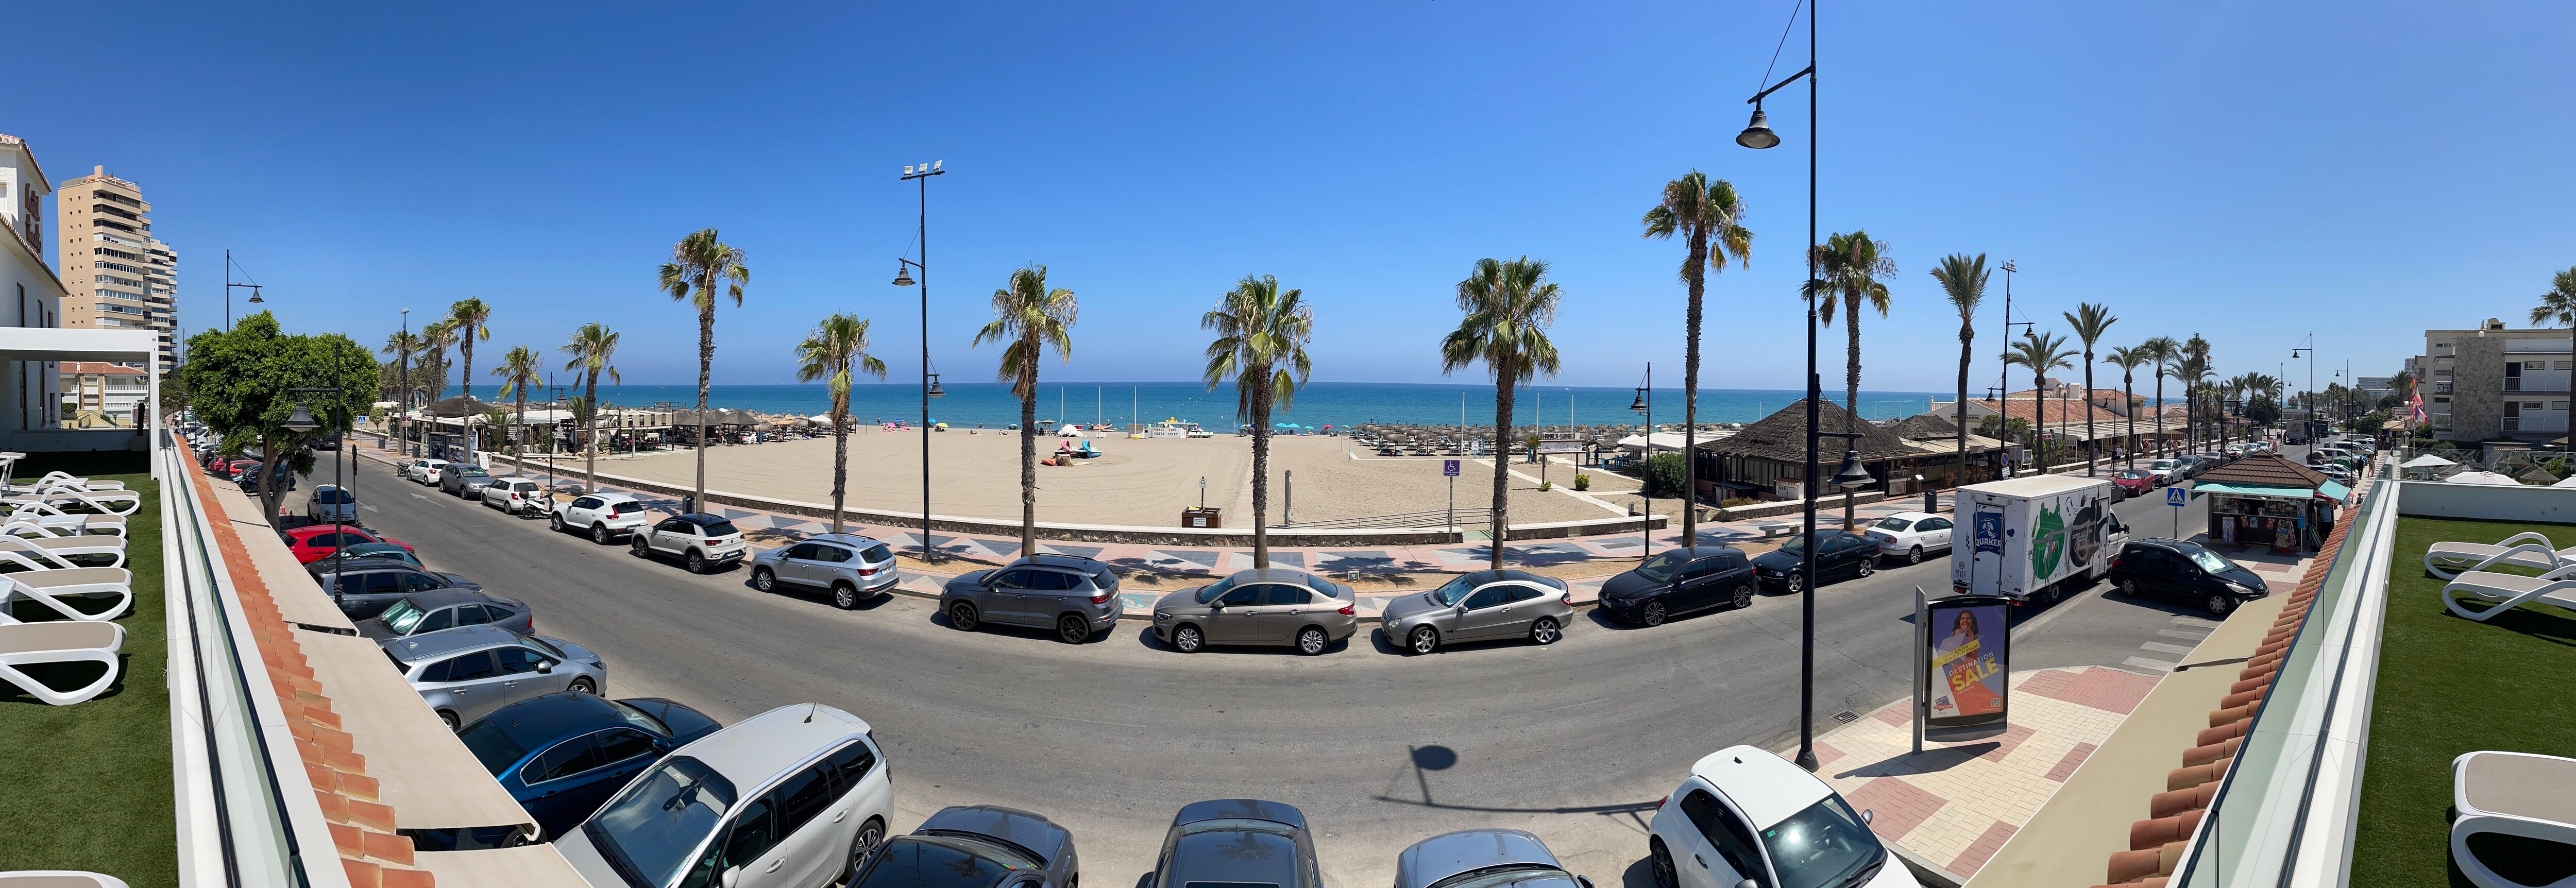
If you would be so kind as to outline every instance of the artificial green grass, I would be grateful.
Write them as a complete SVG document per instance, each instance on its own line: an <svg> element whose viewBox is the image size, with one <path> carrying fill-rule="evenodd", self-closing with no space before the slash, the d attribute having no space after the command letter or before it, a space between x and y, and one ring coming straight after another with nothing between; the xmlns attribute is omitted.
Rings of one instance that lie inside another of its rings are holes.
<svg viewBox="0 0 2576 888"><path fill-rule="evenodd" d="M2470 885L2449 863L2449 810L2452 792L2451 761L2460 754L2488 749L2576 757L2576 701L2565 693L2568 679L2576 674L2576 615L2529 605L2481 624L2451 615L2441 602L2442 581L2424 572L2421 560L2429 545L2441 541L2490 543L2527 530L2549 535L2559 547L2576 544L2576 526L2407 517L2398 524L2350 884L2358 888Z"/></svg>
<svg viewBox="0 0 2576 888"><path fill-rule="evenodd" d="M120 680L98 698L71 706L50 706L0 682L0 781L0 871L31 869L88 870L115 876L138 888L177 885L175 813L158 486L147 474L89 475L96 480L118 480L142 496L143 507L128 520L127 568L133 573L134 606L119 622L126 628ZM92 672L44 679L58 688L96 679ZM13 610L26 619L42 619L34 610Z"/></svg>

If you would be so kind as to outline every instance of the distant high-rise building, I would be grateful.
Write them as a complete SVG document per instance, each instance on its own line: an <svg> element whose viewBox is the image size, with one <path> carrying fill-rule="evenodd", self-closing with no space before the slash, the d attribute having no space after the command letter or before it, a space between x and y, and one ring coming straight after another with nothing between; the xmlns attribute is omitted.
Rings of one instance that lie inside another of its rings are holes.
<svg viewBox="0 0 2576 888"><path fill-rule="evenodd" d="M74 328L141 328L155 331L159 339L161 369L168 373L176 363L176 252L152 236L151 207L135 183L106 174L102 165L91 175L60 183L55 189L59 274L71 296L63 303L63 326Z"/></svg>

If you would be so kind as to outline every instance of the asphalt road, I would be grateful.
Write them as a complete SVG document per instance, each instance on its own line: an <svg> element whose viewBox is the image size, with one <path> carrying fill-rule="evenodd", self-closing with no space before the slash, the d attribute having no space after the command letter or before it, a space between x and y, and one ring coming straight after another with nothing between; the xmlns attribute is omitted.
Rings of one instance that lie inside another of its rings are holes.
<svg viewBox="0 0 2576 888"><path fill-rule="evenodd" d="M889 598L846 613L813 596L758 594L742 569L702 577L436 492L366 462L359 488L364 523L416 546L426 562L533 604L540 633L579 641L607 659L612 696L670 696L728 722L778 706L815 700L867 718L890 751L900 831L947 804L998 803L1041 812L1073 829L1097 885L1121 885L1147 872L1172 812L1191 800L1254 795L1298 805L1317 828L1323 873L1330 883L1390 882L1395 853L1420 838L1464 827L1511 826L1539 834L1572 869L1603 885L1644 886L1644 819L1699 756L1737 742L1786 749L1798 738L1799 600L1767 595L1745 611L1702 614L1643 631L1585 618L1558 645L1488 644L1405 658L1367 634L1318 658L1260 649L1184 655L1162 648L1136 620L1085 646L1062 645L1041 632L955 632L925 599ZM1913 585L1937 592L1946 581L1945 559L1822 587L1817 598L1817 731L1831 729L1837 710L1862 712L1907 695ZM2174 612L2095 592L2020 614L2015 667L2121 663L2173 622ZM2152 535L2172 520L2159 498L2120 505L2122 519Z"/></svg>

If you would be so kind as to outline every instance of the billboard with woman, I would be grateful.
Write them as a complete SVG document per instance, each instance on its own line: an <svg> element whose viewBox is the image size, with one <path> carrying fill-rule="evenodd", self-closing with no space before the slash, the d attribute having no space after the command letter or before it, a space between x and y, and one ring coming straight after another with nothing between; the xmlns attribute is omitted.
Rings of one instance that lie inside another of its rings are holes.
<svg viewBox="0 0 2576 888"><path fill-rule="evenodd" d="M1925 612L1927 623L1926 724L1933 727L1967 726L2001 721L2006 718L2009 631L2006 619L2006 599L1994 596L1958 596L1928 601Z"/></svg>

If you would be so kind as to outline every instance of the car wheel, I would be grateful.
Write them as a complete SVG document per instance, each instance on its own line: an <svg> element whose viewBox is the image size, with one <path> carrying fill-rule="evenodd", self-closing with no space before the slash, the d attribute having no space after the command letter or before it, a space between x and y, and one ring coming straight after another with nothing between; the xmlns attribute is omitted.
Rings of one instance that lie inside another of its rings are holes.
<svg viewBox="0 0 2576 888"><path fill-rule="evenodd" d="M845 877L854 877L884 839L884 825L873 817L861 826L853 838L850 849Z"/></svg>
<svg viewBox="0 0 2576 888"><path fill-rule="evenodd" d="M1563 638L1561 628L1553 618L1540 618L1532 623L1529 634L1530 642L1539 645L1550 645Z"/></svg>
<svg viewBox="0 0 2576 888"><path fill-rule="evenodd" d="M1876 557L1872 556L1861 561L1858 567L1857 577L1866 578L1872 576L1876 569Z"/></svg>
<svg viewBox="0 0 2576 888"><path fill-rule="evenodd" d="M1175 650L1184 653L1197 653L1204 645L1203 632L1194 624L1182 624L1172 631L1172 644Z"/></svg>
<svg viewBox="0 0 2576 888"><path fill-rule="evenodd" d="M776 582L774 572L765 567L754 569L751 580L754 588L759 591L766 593L772 593L776 591Z"/></svg>
<svg viewBox="0 0 2576 888"><path fill-rule="evenodd" d="M1668 619L1668 610L1666 604L1659 600L1646 602L1640 609L1640 623L1648 628L1662 625Z"/></svg>
<svg viewBox="0 0 2576 888"><path fill-rule="evenodd" d="M1326 632L1318 627L1306 627L1298 632L1296 639L1296 646L1300 653L1310 656L1323 654L1329 642Z"/></svg>
<svg viewBox="0 0 2576 888"><path fill-rule="evenodd" d="M630 547L634 555L638 557L649 557L650 553L647 540L640 534L631 539Z"/></svg>
<svg viewBox="0 0 2576 888"><path fill-rule="evenodd" d="M1087 642L1092 634L1088 620L1077 614L1066 614L1059 617L1056 627L1059 640L1064 643L1077 645Z"/></svg>
<svg viewBox="0 0 2576 888"><path fill-rule="evenodd" d="M1407 635L1403 650L1409 655L1421 655L1430 653L1437 649L1439 641L1437 630L1431 626L1425 625L1416 627Z"/></svg>
<svg viewBox="0 0 2576 888"><path fill-rule="evenodd" d="M705 574L707 569L707 563L702 553L692 548L686 555L686 569L693 574Z"/></svg>
<svg viewBox="0 0 2576 888"><path fill-rule="evenodd" d="M1734 591L1731 597L1732 607L1736 609L1750 608L1755 596L1755 589L1753 583L1747 582L1739 585Z"/></svg>
<svg viewBox="0 0 2576 888"><path fill-rule="evenodd" d="M1673 860L1667 848L1660 840L1652 841L1650 857L1652 877L1655 888L1678 888L1677 874Z"/></svg>
<svg viewBox="0 0 2576 888"><path fill-rule="evenodd" d="M1922 547L1918 545L1911 548L1907 555L1907 564L1911 565L1921 563L1924 554Z"/></svg>
<svg viewBox="0 0 2576 888"><path fill-rule="evenodd" d="M969 603L960 602L953 605L949 612L952 627L962 631L975 631L980 622L979 614L975 606Z"/></svg>
<svg viewBox="0 0 2576 888"><path fill-rule="evenodd" d="M612 534L605 524L593 524L591 535L594 542L600 545L608 545L612 539Z"/></svg>
<svg viewBox="0 0 2576 888"><path fill-rule="evenodd" d="M1805 586L1805 579L1803 571L1791 571L1785 578L1784 582L1786 590L1789 594L1797 594L1803 591Z"/></svg>
<svg viewBox="0 0 2576 888"><path fill-rule="evenodd" d="M855 587L845 582L837 583L832 587L833 603L836 608L846 610L851 610L857 607L859 600L858 592Z"/></svg>
<svg viewBox="0 0 2576 888"><path fill-rule="evenodd" d="M2139 597L2141 593L2139 587L2134 579L2125 578L2117 581L2116 588L2121 595L2128 597Z"/></svg>
<svg viewBox="0 0 2576 888"><path fill-rule="evenodd" d="M436 713L444 725L452 732L458 730L461 726L455 713L447 710L440 710Z"/></svg>
<svg viewBox="0 0 2576 888"><path fill-rule="evenodd" d="M573 679L569 684L567 690L572 692L586 694L597 694L597 689L592 680L586 677Z"/></svg>
<svg viewBox="0 0 2576 888"><path fill-rule="evenodd" d="M560 514L554 514L549 517L550 528L553 532L562 533L567 530L567 525Z"/></svg>
<svg viewBox="0 0 2576 888"><path fill-rule="evenodd" d="M2234 609L2235 601L2226 595L2214 594L2208 597L2204 604L2205 609L2212 615L2218 617L2225 617Z"/></svg>

